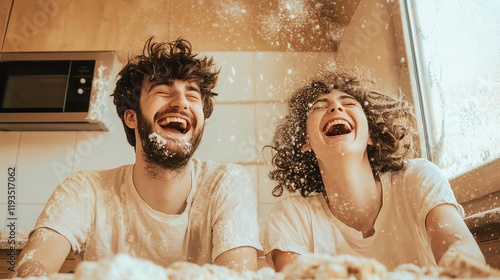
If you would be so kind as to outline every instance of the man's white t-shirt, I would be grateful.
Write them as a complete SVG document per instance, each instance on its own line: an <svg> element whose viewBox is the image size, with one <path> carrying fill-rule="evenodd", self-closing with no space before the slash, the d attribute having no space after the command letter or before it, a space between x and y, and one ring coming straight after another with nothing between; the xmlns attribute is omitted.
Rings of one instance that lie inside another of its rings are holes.
<svg viewBox="0 0 500 280"><path fill-rule="evenodd" d="M191 159L190 166L192 186L184 212L178 215L166 214L152 209L139 195L132 180L133 165L126 165L111 170L95 171L81 171L71 176L55 189L38 220L34 229L43 227L53 229L67 238L76 255L83 255L83 260L99 260L113 256L119 253L126 253L134 257L147 259L165 267L177 261L187 261L199 264L212 263L221 253L237 247L248 246L261 250L257 212L256 189L251 178L244 168L238 165Z"/></svg>
<svg viewBox="0 0 500 280"><path fill-rule="evenodd" d="M373 258L385 265L390 270L401 264L412 263L421 266L436 266L426 231L425 222L427 215L431 209L440 204L451 204L456 207L460 215L464 215L463 208L457 203L448 181L442 174L438 167L425 159L413 159L408 162L406 167L402 171L382 173L380 177L383 193L383 204L374 225L375 234L367 238L363 238L362 233L344 224L332 214L322 195L316 195L307 197L293 196L279 202L269 216L264 234L266 260L272 265L269 253L275 249L294 252L299 254L312 253L335 255L344 254Z"/></svg>

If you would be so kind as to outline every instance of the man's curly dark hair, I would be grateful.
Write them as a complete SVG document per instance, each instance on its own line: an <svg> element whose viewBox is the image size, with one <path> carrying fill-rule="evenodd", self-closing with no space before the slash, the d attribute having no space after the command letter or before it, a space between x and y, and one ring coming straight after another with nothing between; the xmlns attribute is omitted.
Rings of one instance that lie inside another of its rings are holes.
<svg viewBox="0 0 500 280"><path fill-rule="evenodd" d="M308 196L314 193L320 193L324 188L320 171L316 157L313 151L302 152L302 148L307 139L306 124L307 116L311 105L319 94L328 93L335 89L353 96L361 105L368 121L369 131L373 144L367 147L367 151L374 174L378 172L395 171L403 169L405 165L405 160L418 155L419 151L415 148L418 140L412 106L402 96L394 97L372 90L375 84L367 79L361 78L352 71L340 71L328 72L292 94L288 101L288 112L282 121L278 124L271 147L273 151L272 166L269 177L278 183L272 192L274 196L281 196L284 188L291 192L299 191L302 196Z"/></svg>
<svg viewBox="0 0 500 280"><path fill-rule="evenodd" d="M134 147L136 143L135 134L133 129L128 128L124 120L124 114L126 110L131 109L140 112L140 98L142 85L145 78L156 82L165 84L173 80L183 80L197 83L200 87L203 105L203 110L205 119L209 118L212 114L214 97L218 94L212 91L216 84L220 69L216 69L212 57L198 57L198 54L192 53L192 48L190 42L184 39L180 38L172 42L153 42L153 37L150 37L146 42L143 49L142 54L129 58L127 63L119 73L115 89L112 95L117 112L123 124L129 144Z"/></svg>

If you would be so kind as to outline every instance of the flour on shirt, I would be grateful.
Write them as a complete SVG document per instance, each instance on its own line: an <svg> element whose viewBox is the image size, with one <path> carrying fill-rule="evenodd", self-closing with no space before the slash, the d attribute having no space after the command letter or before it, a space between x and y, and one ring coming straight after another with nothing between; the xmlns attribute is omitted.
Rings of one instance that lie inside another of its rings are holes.
<svg viewBox="0 0 500 280"><path fill-rule="evenodd" d="M55 230L68 239L74 252L84 260L95 261L108 258L120 253L125 253L137 258L150 260L164 267L178 261L189 261L199 264L211 263L221 254L231 249L246 246L260 249L255 186L244 168L237 165L191 159L190 166L193 185L188 196L186 209L180 215L170 215L155 210L143 201L133 185L132 174L133 165L127 165L109 170L95 171L81 171L71 176L56 188L39 218L35 228L45 227Z"/></svg>

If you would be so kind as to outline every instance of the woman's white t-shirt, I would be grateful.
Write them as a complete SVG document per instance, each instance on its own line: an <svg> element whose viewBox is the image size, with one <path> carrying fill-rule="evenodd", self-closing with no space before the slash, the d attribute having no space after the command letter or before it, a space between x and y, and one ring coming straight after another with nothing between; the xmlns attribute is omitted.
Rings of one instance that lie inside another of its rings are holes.
<svg viewBox="0 0 500 280"><path fill-rule="evenodd" d="M272 265L269 253L275 249L293 252L300 254L313 253L334 255L343 254L373 258L385 265L388 269L392 269L401 264L412 263L421 266L431 266L436 265L426 232L425 223L426 217L430 210L439 204L453 204L463 217L463 208L457 203L448 181L437 167L432 163L423 159L414 159L409 161L403 170L396 172L388 172L380 174L380 178L383 192L383 204L374 225L375 234L367 238L363 238L362 233L344 224L331 213L322 195L316 195L308 197L293 196L279 202L269 216L264 234L264 248L268 262Z"/></svg>

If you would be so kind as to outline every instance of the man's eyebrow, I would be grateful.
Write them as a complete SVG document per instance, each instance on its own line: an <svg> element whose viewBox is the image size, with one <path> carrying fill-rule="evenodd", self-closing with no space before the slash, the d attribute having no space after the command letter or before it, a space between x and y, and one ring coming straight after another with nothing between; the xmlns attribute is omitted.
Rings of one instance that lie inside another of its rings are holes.
<svg viewBox="0 0 500 280"><path fill-rule="evenodd" d="M197 87L190 84L186 86L187 90L198 91L196 92L201 93L201 90Z"/></svg>
<svg viewBox="0 0 500 280"><path fill-rule="evenodd" d="M149 92L150 92L156 87L160 85L159 83L155 83L151 85L148 91Z"/></svg>
<svg viewBox="0 0 500 280"><path fill-rule="evenodd" d="M168 82L161 82L163 83L156 82L151 85L149 89L149 92L153 90L155 88L162 85L171 86L172 84L172 82L170 81L166 81Z"/></svg>

